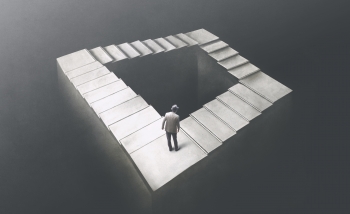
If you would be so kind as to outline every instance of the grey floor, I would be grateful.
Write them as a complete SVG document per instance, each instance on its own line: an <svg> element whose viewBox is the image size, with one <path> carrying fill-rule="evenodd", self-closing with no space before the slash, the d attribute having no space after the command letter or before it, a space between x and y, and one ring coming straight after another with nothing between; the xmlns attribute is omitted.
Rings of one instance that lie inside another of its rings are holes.
<svg viewBox="0 0 350 214"><path fill-rule="evenodd" d="M347 1L323 1L319 0L299 1L169 1L63 1L51 2L38 0L34 1L5 1L1 3L0 22L0 175L0 213L208 213L348 213L349 164L347 131L349 124L347 78L349 70L349 31L347 27L349 18ZM90 109L79 111L61 98L59 91L55 58L84 48L91 49L95 47L160 37L204 28L214 33L267 74L292 89L292 93L278 101L255 121L240 130L234 137L201 161L154 193L150 193L138 171L126 153Z"/></svg>

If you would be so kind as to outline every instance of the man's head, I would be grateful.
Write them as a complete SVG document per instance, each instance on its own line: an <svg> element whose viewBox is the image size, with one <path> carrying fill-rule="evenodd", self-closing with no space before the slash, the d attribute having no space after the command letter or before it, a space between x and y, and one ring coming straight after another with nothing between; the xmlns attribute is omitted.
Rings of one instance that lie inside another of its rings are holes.
<svg viewBox="0 0 350 214"><path fill-rule="evenodd" d="M172 112L175 112L176 113L179 108L176 104L171 107Z"/></svg>

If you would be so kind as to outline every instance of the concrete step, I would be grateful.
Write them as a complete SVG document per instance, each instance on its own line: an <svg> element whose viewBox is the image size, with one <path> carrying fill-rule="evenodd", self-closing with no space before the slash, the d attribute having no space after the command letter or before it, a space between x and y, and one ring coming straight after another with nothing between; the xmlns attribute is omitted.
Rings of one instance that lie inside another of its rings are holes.
<svg viewBox="0 0 350 214"><path fill-rule="evenodd" d="M174 36L169 36L164 38L170 43L177 48L180 48L188 46L188 44L186 43Z"/></svg>
<svg viewBox="0 0 350 214"><path fill-rule="evenodd" d="M100 114L100 117L106 126L108 127L114 123L119 121L139 111L149 106L145 100L140 96L139 95L118 105Z"/></svg>
<svg viewBox="0 0 350 214"><path fill-rule="evenodd" d="M230 92L234 94L241 99L249 104L257 110L261 112L272 105L272 103L268 101L248 88L244 86L241 84L237 84L228 89Z"/></svg>
<svg viewBox="0 0 350 214"><path fill-rule="evenodd" d="M236 131L237 131L245 126L249 124L249 122L245 119L240 116L240 115L233 111L221 102L216 99L204 105L204 109L205 108L220 119L230 127Z"/></svg>
<svg viewBox="0 0 350 214"><path fill-rule="evenodd" d="M190 114L195 118L193 119L195 119L206 128L213 134L222 142L226 140L236 134L236 132L230 128L224 123L204 108L202 108Z"/></svg>
<svg viewBox="0 0 350 214"><path fill-rule="evenodd" d="M209 56L211 56L213 58L218 61L221 61L233 56L237 55L239 53L233 49L229 47L224 47L226 48L223 48L209 54Z"/></svg>
<svg viewBox="0 0 350 214"><path fill-rule="evenodd" d="M138 40L136 41L131 43L132 47L136 50L141 54L140 57L147 56L145 55L153 54L153 51L151 50L144 44Z"/></svg>
<svg viewBox="0 0 350 214"><path fill-rule="evenodd" d="M156 53L164 52L165 50L165 49L155 42L153 40L149 39L142 42L153 51L153 54L158 54Z"/></svg>
<svg viewBox="0 0 350 214"><path fill-rule="evenodd" d="M114 107L131 99L137 96L136 94L131 88L127 87L127 88L120 91L90 104L91 106L98 115L103 112L108 110Z"/></svg>
<svg viewBox="0 0 350 214"><path fill-rule="evenodd" d="M244 118L248 121L250 121L261 114L261 113L239 98L230 92L228 91L218 96L217 99L220 101L232 110L234 111Z"/></svg>
<svg viewBox="0 0 350 214"><path fill-rule="evenodd" d="M84 94L88 92L104 86L118 80L117 76L112 72L111 72L106 75L102 76L98 78L85 83L76 87L80 94Z"/></svg>
<svg viewBox="0 0 350 214"><path fill-rule="evenodd" d="M141 54L137 51L128 43L124 43L116 46L130 59L140 56Z"/></svg>
<svg viewBox="0 0 350 214"><path fill-rule="evenodd" d="M83 96L89 104L93 103L94 102L110 95L126 88L127 88L127 86L123 81L119 79L118 81L114 82L87 93L83 94Z"/></svg>
<svg viewBox="0 0 350 214"><path fill-rule="evenodd" d="M279 99L291 92L293 91L277 81L264 73L260 71L254 74L240 80L241 83L247 87L263 97L272 103L277 101Z"/></svg>
<svg viewBox="0 0 350 214"><path fill-rule="evenodd" d="M246 64L241 65L232 69L228 70L229 73L236 77L236 78L241 79L259 71L260 69L255 66L254 65L250 63L246 63Z"/></svg>
<svg viewBox="0 0 350 214"><path fill-rule="evenodd" d="M158 38L153 40L162 47L164 47L162 48L166 51L164 52L168 52L168 51L176 49L176 47L163 38Z"/></svg>
<svg viewBox="0 0 350 214"><path fill-rule="evenodd" d="M129 154L133 153L134 152L144 146L165 134L165 131L161 129L163 118L161 118L128 136L120 140L121 143Z"/></svg>
<svg viewBox="0 0 350 214"><path fill-rule="evenodd" d="M102 64L107 64L105 63L112 62L113 60L113 58L101 47L97 47L95 48L94 48L88 51L95 57L95 59L98 61Z"/></svg>
<svg viewBox="0 0 350 214"><path fill-rule="evenodd" d="M184 34L186 35L198 42L199 46L200 45L219 39L220 38L214 35L208 31L204 29L200 29L198 30L197 30L186 33Z"/></svg>
<svg viewBox="0 0 350 214"><path fill-rule="evenodd" d="M100 68L104 66L98 61L96 61L81 67L65 73L68 78L71 79L73 78L81 75L94 70Z"/></svg>
<svg viewBox="0 0 350 214"><path fill-rule="evenodd" d="M216 40L216 41L205 44L200 46L200 48L201 48L209 54L216 51L229 46L228 44L220 40Z"/></svg>
<svg viewBox="0 0 350 214"><path fill-rule="evenodd" d="M96 79L109 73L111 72L104 66L102 67L89 72L73 78L69 80L73 83L73 85L76 87L80 85L90 81Z"/></svg>
<svg viewBox="0 0 350 214"><path fill-rule="evenodd" d="M121 142L120 140L148 125L157 120L161 118L161 117L155 109L151 106L148 107L142 110L111 125L109 127L111 131L115 137L119 142Z"/></svg>
<svg viewBox="0 0 350 214"><path fill-rule="evenodd" d="M190 137L207 153L209 153L221 145L222 143L194 119L192 117L188 117L180 122L181 129Z"/></svg>
<svg viewBox="0 0 350 214"><path fill-rule="evenodd" d="M187 44L188 44L188 46L198 45L198 42L196 41L184 34L180 33L181 34L176 34L175 36L183 41Z"/></svg>
<svg viewBox="0 0 350 214"><path fill-rule="evenodd" d="M63 72L65 73L81 67L96 61L96 59L92 56L88 50L84 49L79 51L57 58L57 62L60 66Z"/></svg>
<svg viewBox="0 0 350 214"><path fill-rule="evenodd" d="M111 45L104 47L105 51L114 59L112 62L112 63L125 59L129 58L118 48L118 47L113 44L114 45Z"/></svg>
<svg viewBox="0 0 350 214"><path fill-rule="evenodd" d="M249 62L248 60L239 55L234 55L236 56L231 57L217 63L219 64L228 70L232 69L239 66Z"/></svg>
<svg viewBox="0 0 350 214"><path fill-rule="evenodd" d="M166 136L163 135L155 140L134 152L130 154L132 159L153 191L157 190L191 166L207 156L190 138L185 135L183 131L180 131L177 135L180 150L176 152L174 151L170 152L168 149Z"/></svg>

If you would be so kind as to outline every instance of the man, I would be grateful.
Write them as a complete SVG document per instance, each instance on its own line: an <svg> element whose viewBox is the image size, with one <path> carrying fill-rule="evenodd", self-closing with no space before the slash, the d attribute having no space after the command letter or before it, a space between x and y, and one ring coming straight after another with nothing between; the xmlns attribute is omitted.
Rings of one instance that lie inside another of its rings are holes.
<svg viewBox="0 0 350 214"><path fill-rule="evenodd" d="M179 108L176 104L171 107L172 112L169 112L165 114L162 125L162 131L164 128L164 123L166 123L165 128L167 139L168 143L169 151L172 151L171 139L171 135L172 135L174 143L175 148L175 152L179 150L178 146L177 137L177 132L179 132L180 126L179 117L176 113Z"/></svg>

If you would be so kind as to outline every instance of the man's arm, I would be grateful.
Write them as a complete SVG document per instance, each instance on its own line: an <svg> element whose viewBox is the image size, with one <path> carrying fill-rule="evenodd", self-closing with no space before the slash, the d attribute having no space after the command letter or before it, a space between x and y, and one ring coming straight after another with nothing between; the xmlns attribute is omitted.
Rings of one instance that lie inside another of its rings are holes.
<svg viewBox="0 0 350 214"><path fill-rule="evenodd" d="M166 121L166 115L163 119L162 126L162 131L164 129L164 125Z"/></svg>
<svg viewBox="0 0 350 214"><path fill-rule="evenodd" d="M180 120L178 115L177 119L177 123L178 131L179 133L180 128L180 124L179 120Z"/></svg>

